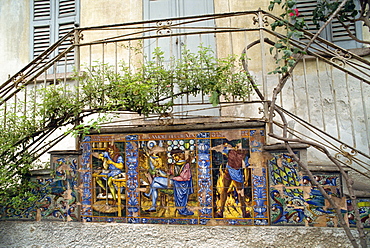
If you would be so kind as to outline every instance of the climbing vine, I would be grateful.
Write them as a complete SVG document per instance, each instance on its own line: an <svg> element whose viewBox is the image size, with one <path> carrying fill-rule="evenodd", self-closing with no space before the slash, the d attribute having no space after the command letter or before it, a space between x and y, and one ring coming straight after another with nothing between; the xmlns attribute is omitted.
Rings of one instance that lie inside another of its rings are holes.
<svg viewBox="0 0 370 248"><path fill-rule="evenodd" d="M277 19L271 26L274 31L278 27L284 27L286 31L286 37L277 41L270 51L271 53L275 48L279 54L282 54L281 58L277 60L278 67L272 73L277 73L282 75L277 86L274 89L272 99L269 105L269 136L275 138L284 142L286 148L290 154L304 170L308 175L310 179L319 190L322 195L326 198L336 211L337 216L349 239L354 247L359 247L359 245L353 236L343 217L340 207L315 179L306 164L301 161L294 153L289 142L297 142L305 144L309 144L313 147L323 152L334 165L336 165L341 174L346 181L348 190L352 201L356 199L352 185L354 183L343 170L339 162L335 160L326 148L315 142L309 142L302 139L293 139L287 137L288 130L287 125L287 121L284 115L280 109L276 107L276 102L277 96L281 91L296 65L306 51L309 46L325 27L336 17L347 30L344 21L349 20L348 16L353 17L357 16L357 11L352 9L354 7L352 0L337 1L333 5L333 1L322 1L313 12L316 19L314 23L318 24L319 20L326 22L324 23L302 51L298 50L294 50L290 43L290 39L302 36L301 30L305 27L304 20L297 18L299 15L299 10L294 8L297 3L293 0L275 0L270 2L269 10L272 10L276 4L281 5L282 9L281 19ZM360 242L361 247L367 247L365 234L361 222L357 205L353 204L357 223L356 225L360 238ZM273 118L276 113L280 116L282 123L282 135L276 134L273 129ZM296 58L292 55L299 54ZM326 15L327 10L330 14Z"/></svg>
<svg viewBox="0 0 370 248"><path fill-rule="evenodd" d="M249 75L246 71L242 70L241 58L231 55L226 58L216 59L211 48L200 46L198 51L194 53L185 48L182 53L181 59L170 58L170 62L165 62L165 57L164 52L157 48L153 52L152 56L147 62L140 65L133 71L123 61L118 72L109 64L96 63L92 68L86 68L86 72L82 79L82 98L86 100L88 105L94 108L102 108L106 110L111 110L118 108L135 112L145 115L154 113L159 114L167 111L169 107L173 105L173 100L184 94L190 94L195 96L201 93L210 96L209 100L215 107L219 102L221 96L227 101L232 97L236 97L242 100L247 98L251 92L252 88L249 82Z"/></svg>
<svg viewBox="0 0 370 248"><path fill-rule="evenodd" d="M290 41L293 38L298 39L304 36L302 30L305 26L305 20L300 16L299 11L296 7L296 1L292 0L285 1L279 0L274 0L270 2L268 9L271 11L274 9L275 5L280 5L282 9L282 13L280 15L281 19L277 19L273 22L270 25L273 31L275 31L279 28L284 30L285 36L277 41L270 49L270 53L274 53L272 52L275 51L281 56L275 60L278 65L271 73L276 74L282 74L288 72L289 69L293 67L296 62L296 55L299 54L306 53L298 48L292 45Z"/></svg>
<svg viewBox="0 0 370 248"><path fill-rule="evenodd" d="M183 50L182 59L170 58L170 63L165 62L165 54L158 47L149 58L133 71L128 65L122 62L118 71L110 64L96 62L94 66L83 68L83 75L76 73L75 77L80 83L78 88L68 88L63 83L52 84L48 86L28 93L28 98L38 100L26 102L19 99L2 110L0 116L3 121L0 126L0 140L2 144L0 148L0 205L5 206L11 204L33 204L35 198L30 195L29 173L31 169L35 169L35 163L39 158L41 154L45 153L52 143L44 144L46 139L58 128L65 127L66 131L64 137L68 134L80 135L88 134L91 129L98 129L101 123L110 120L106 113L118 110L129 111L143 115L156 114L160 115L168 112L176 99L186 94L196 95L201 94L209 95L209 102L215 106L220 103L221 98L228 100L232 98L247 99L253 88L249 82L250 75L243 70L241 64L242 58L232 55L225 58L216 58L210 48L200 46L197 52L192 52L188 49ZM95 113L100 114L97 118L85 123L84 118Z"/></svg>

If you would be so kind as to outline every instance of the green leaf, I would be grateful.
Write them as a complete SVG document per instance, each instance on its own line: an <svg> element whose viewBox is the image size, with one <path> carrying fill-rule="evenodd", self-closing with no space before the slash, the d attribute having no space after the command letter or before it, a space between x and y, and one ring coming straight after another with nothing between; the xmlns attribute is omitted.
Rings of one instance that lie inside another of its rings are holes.
<svg viewBox="0 0 370 248"><path fill-rule="evenodd" d="M219 103L219 93L217 91L213 91L211 94L210 98L209 99L209 100L213 107L217 106Z"/></svg>
<svg viewBox="0 0 370 248"><path fill-rule="evenodd" d="M272 54L272 53L275 48L274 47L270 47L269 52L270 50L270 54Z"/></svg>

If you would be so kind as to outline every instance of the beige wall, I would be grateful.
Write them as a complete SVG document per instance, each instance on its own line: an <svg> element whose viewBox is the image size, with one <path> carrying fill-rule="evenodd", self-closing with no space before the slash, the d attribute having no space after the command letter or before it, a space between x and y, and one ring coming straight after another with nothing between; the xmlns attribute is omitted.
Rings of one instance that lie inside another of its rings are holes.
<svg viewBox="0 0 370 248"><path fill-rule="evenodd" d="M1 0L0 5L0 32L1 36L0 41L0 82L2 83L7 80L9 75L13 75L27 64L30 60L30 27L29 23L30 21L29 0Z"/></svg>
<svg viewBox="0 0 370 248"><path fill-rule="evenodd" d="M135 0L117 1L96 0L92 1L86 0L81 0L80 27L87 27L105 25L118 24L138 21L142 20L142 1ZM102 61L114 64L116 60L121 61L123 58L128 56L128 51L124 47L125 44L106 44L104 47L104 53L101 45L90 47L92 48L84 47L81 48L81 62L84 64L88 64L94 61ZM85 31L84 34L83 42L87 42L105 38L106 37L115 37L123 34L123 32L114 30L115 31L95 31L91 32ZM117 59L115 53L117 53Z"/></svg>
<svg viewBox="0 0 370 248"><path fill-rule="evenodd" d="M112 24L129 22L134 21L138 21L142 19L142 1L138 0L115 1L99 0L81 0L81 11L80 15L81 21L81 27Z"/></svg>
<svg viewBox="0 0 370 248"><path fill-rule="evenodd" d="M0 0L0 32L2 36L0 40L0 81L4 82L8 77L18 71L30 62L30 0ZM283 107L291 111L296 110L299 116L306 116L304 109L310 104L317 105L321 104L318 97L319 87L330 96L325 98L328 103L326 109L334 108L330 90L330 78L324 77L326 72L325 65L320 64L316 66L316 60L306 60L307 80L302 73L304 69L298 65L294 80L288 83L284 91L285 95L279 103L282 103ZM80 0L80 26L82 27L132 22L142 20L142 0ZM275 67L274 54L269 54L269 44L262 49L260 44L250 49L247 54L250 59L249 70L256 79L260 86L265 85L270 98L277 81L277 76L266 74ZM104 46L100 45L92 48L86 47L81 49L81 62L86 63L98 60L106 62L112 62L130 59L134 55L124 46L108 44ZM252 42L259 39L259 31L246 34L217 34L218 57L224 57L230 54L241 54L244 48ZM261 1L215 0L215 13L220 13L262 9L267 10L269 0ZM234 26L246 28L253 28L253 15L219 21L217 24L221 26ZM251 117L252 113L258 113L256 107L240 106L235 108L225 110L223 115L234 115L242 117ZM104 37L100 31L93 34L88 32L84 34L84 42L121 34L117 31L105 32ZM312 118L312 123L322 119L321 113L311 106ZM355 127L359 137L358 140L366 138L363 124ZM314 100L306 98L305 80L311 84L309 89L312 97L316 96ZM334 118L329 115L327 122L327 130L334 130ZM337 85L345 85L345 77L333 79ZM344 107L348 109L348 104L345 96L338 97ZM352 137L351 132L344 132L343 137L350 142ZM365 38L370 39L368 30L363 28ZM361 102L356 104L353 109L362 109ZM142 59L139 54L134 60ZM344 125L344 129L349 130L348 125ZM313 161L322 159L313 157ZM317 74L324 75L318 79ZM320 68L321 74L315 71ZM262 72L263 65L267 68ZM359 145L366 142L360 141ZM117 58L113 55L117 52ZM352 104L356 98L352 98ZM295 94L290 93L296 90ZM258 115L252 117L262 117ZM367 106L367 102L363 105Z"/></svg>
<svg viewBox="0 0 370 248"><path fill-rule="evenodd" d="M257 10L260 8L266 11L270 1L269 0L261 1L255 1L257 0L250 1L230 0L215 0L215 13L233 12L251 10Z"/></svg>

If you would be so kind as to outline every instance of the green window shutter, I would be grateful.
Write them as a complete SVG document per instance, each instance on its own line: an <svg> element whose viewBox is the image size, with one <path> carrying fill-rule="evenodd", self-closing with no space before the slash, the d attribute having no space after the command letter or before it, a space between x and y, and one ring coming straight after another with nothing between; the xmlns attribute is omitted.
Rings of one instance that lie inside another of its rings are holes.
<svg viewBox="0 0 370 248"><path fill-rule="evenodd" d="M348 41L353 40L349 37L348 33L342 25L338 20L333 20L332 27L332 36L331 34L332 41L337 42L344 41ZM354 25L349 25L349 28L353 34L356 34L356 30ZM344 24L348 25L348 22Z"/></svg>
<svg viewBox="0 0 370 248"><path fill-rule="evenodd" d="M313 20L312 15L313 11L317 5L317 0L312 0L306 1L302 0L298 0L296 4L296 7L299 11L299 17L303 18L307 26L307 30L313 33L315 33L318 31L317 27L313 22Z"/></svg>
<svg viewBox="0 0 370 248"><path fill-rule="evenodd" d="M307 1L303 0L298 0L296 4L296 8L298 9L300 18L303 18L306 24L307 25L306 30L314 34L316 34L317 33L319 28L317 26L313 21L313 12L317 5L318 1L316 0L311 0ZM327 30L323 30L319 36L323 38L329 40L327 37ZM310 41L307 39L301 39L302 41L306 42Z"/></svg>

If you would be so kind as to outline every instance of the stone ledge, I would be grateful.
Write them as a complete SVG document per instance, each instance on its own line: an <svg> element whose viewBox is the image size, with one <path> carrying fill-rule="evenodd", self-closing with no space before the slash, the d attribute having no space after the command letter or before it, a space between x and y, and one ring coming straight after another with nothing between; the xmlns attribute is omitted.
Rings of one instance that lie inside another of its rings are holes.
<svg viewBox="0 0 370 248"><path fill-rule="evenodd" d="M7 221L0 221L0 247L208 247L279 247L318 247L322 248L343 247L352 247L343 229L339 228L276 226L234 226L166 225L101 223L61 222ZM353 233L358 240L357 231L353 229Z"/></svg>
<svg viewBox="0 0 370 248"><path fill-rule="evenodd" d="M281 143L277 143L275 144L265 145L263 146L264 150L269 151L280 150L285 151L287 150L285 146L285 144ZM294 149L306 149L311 146L308 146L310 145L299 143L290 143L291 148Z"/></svg>
<svg viewBox="0 0 370 248"><path fill-rule="evenodd" d="M129 127L118 127L113 126L109 127L103 127L99 130L91 130L91 134L107 134L124 133L122 134L131 133L137 133L160 132L186 131L209 130L225 129L248 128L259 128L264 127L265 123L260 121L245 121L223 122L207 122L203 119L197 119L197 122L195 122L188 124L164 125L160 125L153 123L150 125L145 126Z"/></svg>

